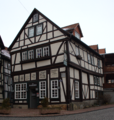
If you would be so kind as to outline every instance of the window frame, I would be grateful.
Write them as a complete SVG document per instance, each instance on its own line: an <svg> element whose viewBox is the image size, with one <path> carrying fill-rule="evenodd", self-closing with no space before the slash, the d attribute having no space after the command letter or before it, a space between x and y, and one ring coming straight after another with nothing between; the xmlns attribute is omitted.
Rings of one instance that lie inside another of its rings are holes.
<svg viewBox="0 0 114 120"><path fill-rule="evenodd" d="M74 88L75 98L76 99L78 99L80 97L79 92L79 81L75 80ZM77 82L78 84L78 90L75 85ZM76 95L76 91L78 91L78 98Z"/></svg>
<svg viewBox="0 0 114 120"><path fill-rule="evenodd" d="M41 24L39 24L35 26L35 32L36 34L35 35L37 36L42 34L43 32L43 25ZM41 26L41 33L37 34L37 30L38 26Z"/></svg>
<svg viewBox="0 0 114 120"><path fill-rule="evenodd" d="M34 26L30 27L28 29L28 36L29 38L34 37L35 33ZM30 34L29 30L32 29L33 27L33 35L31 37Z"/></svg>
<svg viewBox="0 0 114 120"><path fill-rule="evenodd" d="M39 97L40 99L44 99L46 96L46 81L39 81ZM41 89L41 83L44 82L45 84L45 89ZM45 97L41 97L41 91L45 91Z"/></svg>
<svg viewBox="0 0 114 120"><path fill-rule="evenodd" d="M48 56L51 56L50 55L49 46L46 46L44 47L43 48L43 57L48 57L46 56L44 56L44 48L46 48L48 47Z"/></svg>
<svg viewBox="0 0 114 120"><path fill-rule="evenodd" d="M15 99L27 99L27 90L22 90L21 89L22 87L21 86L25 84L26 85L26 89L27 89L27 83L17 83L19 84L15 84ZM22 98L21 94L23 93L21 92L26 92L26 98ZM20 85L20 90L18 92L16 89L16 85ZM20 98L16 98L16 94L17 92L20 93Z"/></svg>
<svg viewBox="0 0 114 120"><path fill-rule="evenodd" d="M42 58L43 56L43 49L42 48L37 48L36 50L36 58ZM39 49L41 50L41 57L39 57L37 56L38 52L37 51Z"/></svg>
<svg viewBox="0 0 114 120"><path fill-rule="evenodd" d="M39 14L37 13L34 14L32 19L33 23L38 22L39 18ZM37 15L37 20L34 19L34 16Z"/></svg>
<svg viewBox="0 0 114 120"><path fill-rule="evenodd" d="M53 80L51 80L51 98L54 99L59 98L59 89L58 91L59 84L57 79ZM52 88L52 83L53 81L57 81L57 88ZM57 96L55 97L52 96L52 90L57 90Z"/></svg>
<svg viewBox="0 0 114 120"><path fill-rule="evenodd" d="M23 51L22 53L22 61L24 61L28 60L28 51ZM23 53L26 53L26 59L23 59L24 58Z"/></svg>
<svg viewBox="0 0 114 120"><path fill-rule="evenodd" d="M34 49L30 50L28 50L28 60L35 59L34 58ZM30 59L29 56L29 55L32 50L33 52L33 57Z"/></svg>

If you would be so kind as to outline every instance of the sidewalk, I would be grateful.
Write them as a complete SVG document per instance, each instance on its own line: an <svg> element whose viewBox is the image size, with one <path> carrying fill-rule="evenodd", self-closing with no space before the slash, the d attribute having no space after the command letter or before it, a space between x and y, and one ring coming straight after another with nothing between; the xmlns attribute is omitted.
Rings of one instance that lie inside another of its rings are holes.
<svg viewBox="0 0 114 120"><path fill-rule="evenodd" d="M84 109L80 109L73 111L61 110L61 113L59 114L55 114L41 115L39 114L39 110L37 109L18 109L12 108L11 110L11 114L8 115L0 114L0 116L4 117L2 116L13 117L28 117L43 116L55 116L68 115L80 113L89 112L97 110L105 109L114 107L114 104L110 104L112 105L107 105L95 107L88 108Z"/></svg>

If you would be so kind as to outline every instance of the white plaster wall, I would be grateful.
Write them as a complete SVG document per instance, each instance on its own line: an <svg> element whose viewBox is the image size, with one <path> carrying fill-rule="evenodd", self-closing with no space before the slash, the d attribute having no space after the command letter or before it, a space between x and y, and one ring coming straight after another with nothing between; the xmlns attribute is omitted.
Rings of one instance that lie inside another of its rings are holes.
<svg viewBox="0 0 114 120"><path fill-rule="evenodd" d="M90 84L94 84L94 82L93 75L90 75Z"/></svg>
<svg viewBox="0 0 114 120"><path fill-rule="evenodd" d="M20 46L23 46L24 45L24 41L20 41Z"/></svg>
<svg viewBox="0 0 114 120"><path fill-rule="evenodd" d="M23 70L25 70L35 68L35 62L33 62L29 63L23 64Z"/></svg>
<svg viewBox="0 0 114 120"><path fill-rule="evenodd" d="M37 67L39 67L49 65L51 64L50 60L45 60L43 61L37 62Z"/></svg>
<svg viewBox="0 0 114 120"><path fill-rule="evenodd" d="M34 43L34 37L32 38L29 39Z"/></svg>
<svg viewBox="0 0 114 120"><path fill-rule="evenodd" d="M85 68L88 69L88 63L85 62Z"/></svg>
<svg viewBox="0 0 114 120"><path fill-rule="evenodd" d="M32 23L28 24L27 23L26 28L28 27L31 27L32 25Z"/></svg>
<svg viewBox="0 0 114 120"><path fill-rule="evenodd" d="M75 57L72 55L70 55L70 60L76 64L79 64L76 58L77 57Z"/></svg>
<svg viewBox="0 0 114 120"><path fill-rule="evenodd" d="M72 97L71 98L73 101L75 99L74 92L74 90L73 79L70 79L70 89ZM72 89L72 87L73 87L73 88ZM72 90L73 90L73 91L72 92Z"/></svg>
<svg viewBox="0 0 114 120"><path fill-rule="evenodd" d="M95 87L90 85L90 89L95 89L93 88Z"/></svg>
<svg viewBox="0 0 114 120"><path fill-rule="evenodd" d="M21 49L22 48L19 48L11 50L11 52L13 52Z"/></svg>
<svg viewBox="0 0 114 120"><path fill-rule="evenodd" d="M21 71L21 65L15 65L15 71Z"/></svg>
<svg viewBox="0 0 114 120"><path fill-rule="evenodd" d="M91 65L89 63L89 70L91 70Z"/></svg>
<svg viewBox="0 0 114 120"><path fill-rule="evenodd" d="M40 14L39 17L39 19L42 19L43 18Z"/></svg>
<svg viewBox="0 0 114 120"><path fill-rule="evenodd" d="M64 62L63 61L64 57L65 56L62 55L58 56L55 62L56 63Z"/></svg>
<svg viewBox="0 0 114 120"><path fill-rule="evenodd" d="M73 68L70 67L70 77L74 78L74 72Z"/></svg>
<svg viewBox="0 0 114 120"><path fill-rule="evenodd" d="M66 36L61 36L56 38L50 39L50 42L56 41L66 38Z"/></svg>
<svg viewBox="0 0 114 120"><path fill-rule="evenodd" d="M74 71L75 75L75 78L78 79L79 79L79 70L75 69Z"/></svg>
<svg viewBox="0 0 114 120"><path fill-rule="evenodd" d="M24 31L23 31L20 36L20 40L23 40L24 38Z"/></svg>
<svg viewBox="0 0 114 120"><path fill-rule="evenodd" d="M39 23L45 22L46 20L47 19L43 19L39 20Z"/></svg>
<svg viewBox="0 0 114 120"><path fill-rule="evenodd" d="M58 30L56 31L54 31L54 37L60 36L64 34Z"/></svg>
<svg viewBox="0 0 114 120"><path fill-rule="evenodd" d="M60 72L62 72L66 70L65 67L61 67L60 70Z"/></svg>
<svg viewBox="0 0 114 120"><path fill-rule="evenodd" d="M28 39L25 40L25 45L31 44L30 40Z"/></svg>
<svg viewBox="0 0 114 120"><path fill-rule="evenodd" d="M51 44L51 51L52 55L56 55L57 52L62 42L58 42L58 43Z"/></svg>
<svg viewBox="0 0 114 120"><path fill-rule="evenodd" d="M83 72L82 73L82 83L88 84L87 74Z"/></svg>
<svg viewBox="0 0 114 120"><path fill-rule="evenodd" d="M94 57L94 62L96 66L97 64L97 59L98 58Z"/></svg>
<svg viewBox="0 0 114 120"><path fill-rule="evenodd" d="M84 60L87 61L87 53L88 52L84 51Z"/></svg>
<svg viewBox="0 0 114 120"><path fill-rule="evenodd" d="M15 54L13 54L12 57L12 64L14 64L15 56Z"/></svg>
<svg viewBox="0 0 114 120"><path fill-rule="evenodd" d="M29 22L30 24L32 21L32 17Z"/></svg>
<svg viewBox="0 0 114 120"><path fill-rule="evenodd" d="M48 35L48 39L52 38L52 32L51 32L46 35Z"/></svg>
<svg viewBox="0 0 114 120"><path fill-rule="evenodd" d="M20 63L20 53L17 53L16 59L16 63Z"/></svg>
<svg viewBox="0 0 114 120"><path fill-rule="evenodd" d="M59 54L64 53L64 43L61 47L60 52L59 50Z"/></svg>
<svg viewBox="0 0 114 120"><path fill-rule="evenodd" d="M16 48L19 47L19 42L16 42L12 48Z"/></svg>
<svg viewBox="0 0 114 120"><path fill-rule="evenodd" d="M84 61L81 60L81 66L84 67L86 67L84 65Z"/></svg>
<svg viewBox="0 0 114 120"><path fill-rule="evenodd" d="M46 40L46 34L43 34L41 38L40 37L40 41Z"/></svg>
<svg viewBox="0 0 114 120"><path fill-rule="evenodd" d="M51 25L48 21L47 24L48 31L52 31L52 23Z"/></svg>

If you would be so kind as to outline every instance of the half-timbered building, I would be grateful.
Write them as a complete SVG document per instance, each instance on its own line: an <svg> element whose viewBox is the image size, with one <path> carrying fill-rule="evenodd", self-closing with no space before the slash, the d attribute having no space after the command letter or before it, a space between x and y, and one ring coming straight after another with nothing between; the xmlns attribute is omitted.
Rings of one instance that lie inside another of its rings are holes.
<svg viewBox="0 0 114 120"><path fill-rule="evenodd" d="M79 24L76 24L75 28L70 29L66 27L62 28L59 27L49 19L36 9L34 9L21 29L10 46L9 49L11 53L11 67L12 75L14 86L14 107L30 108L34 108L38 106L43 98L46 97L49 99L49 104L68 104L71 102L80 102L90 100L95 100L97 96L97 92L103 90L103 74L102 57L96 52L87 45L80 40L83 35L82 34ZM71 32L73 29L77 35L75 37Z"/></svg>
<svg viewBox="0 0 114 120"><path fill-rule="evenodd" d="M9 52L6 47L5 47L1 37L0 35L0 105L3 101L3 99L10 98L11 101L13 99L12 94L12 85L11 70L11 61Z"/></svg>

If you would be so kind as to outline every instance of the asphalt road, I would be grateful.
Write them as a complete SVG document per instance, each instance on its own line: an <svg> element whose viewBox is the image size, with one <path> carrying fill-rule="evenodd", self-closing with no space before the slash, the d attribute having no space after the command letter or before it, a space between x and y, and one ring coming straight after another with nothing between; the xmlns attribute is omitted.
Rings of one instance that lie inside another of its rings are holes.
<svg viewBox="0 0 114 120"><path fill-rule="evenodd" d="M114 120L114 108L107 108L109 109L105 109L96 111L83 113L79 114L67 115L62 116L48 117L23 117L25 118L19 117L0 117L0 120Z"/></svg>

